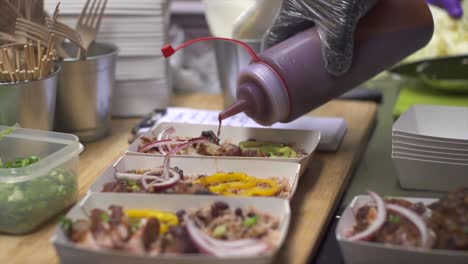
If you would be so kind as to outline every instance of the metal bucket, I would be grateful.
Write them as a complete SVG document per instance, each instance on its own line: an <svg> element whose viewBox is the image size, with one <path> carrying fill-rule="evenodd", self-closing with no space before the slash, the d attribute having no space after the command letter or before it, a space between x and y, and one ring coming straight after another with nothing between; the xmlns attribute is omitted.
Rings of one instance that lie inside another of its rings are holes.
<svg viewBox="0 0 468 264"><path fill-rule="evenodd" d="M220 85L222 89L225 107L229 106L234 103L236 99L237 81L240 71L252 61L252 58L248 52L241 46L234 43L223 41L215 41L215 51ZM261 41L259 40L251 41L253 40L242 40L247 44L256 52L260 52L261 48Z"/></svg>
<svg viewBox="0 0 468 264"><path fill-rule="evenodd" d="M60 67L56 67L56 71L48 77L38 80L27 82L8 84L0 84L0 125L12 126L17 123L24 128L50 131L53 129L56 103L57 81Z"/></svg>
<svg viewBox="0 0 468 264"><path fill-rule="evenodd" d="M61 62L62 70L59 77L57 92L57 104L55 124L55 129L58 131L74 134L79 137L81 142L90 142L104 137L109 133L111 117L112 102L115 84L116 61L118 52L118 48L111 44L95 43L90 48L86 60L67 59Z"/></svg>

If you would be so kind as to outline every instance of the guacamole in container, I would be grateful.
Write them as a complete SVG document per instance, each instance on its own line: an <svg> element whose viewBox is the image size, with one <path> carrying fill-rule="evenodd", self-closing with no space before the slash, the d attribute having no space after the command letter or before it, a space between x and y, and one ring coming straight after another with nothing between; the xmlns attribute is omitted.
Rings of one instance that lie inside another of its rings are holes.
<svg viewBox="0 0 468 264"><path fill-rule="evenodd" d="M78 172L79 154L83 148L76 136L65 134L43 131L17 128L0 139L0 233L15 234L25 234L37 229L48 220L73 204L77 200L78 187L77 180ZM0 126L0 134L9 128Z"/></svg>

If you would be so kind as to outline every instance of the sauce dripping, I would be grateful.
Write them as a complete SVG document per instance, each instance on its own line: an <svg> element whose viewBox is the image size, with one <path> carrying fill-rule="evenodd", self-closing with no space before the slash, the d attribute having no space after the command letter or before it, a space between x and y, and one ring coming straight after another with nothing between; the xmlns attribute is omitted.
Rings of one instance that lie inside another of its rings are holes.
<svg viewBox="0 0 468 264"><path fill-rule="evenodd" d="M221 115L219 115L218 118L219 125L218 126L217 137L220 138L221 133L222 121L223 119Z"/></svg>

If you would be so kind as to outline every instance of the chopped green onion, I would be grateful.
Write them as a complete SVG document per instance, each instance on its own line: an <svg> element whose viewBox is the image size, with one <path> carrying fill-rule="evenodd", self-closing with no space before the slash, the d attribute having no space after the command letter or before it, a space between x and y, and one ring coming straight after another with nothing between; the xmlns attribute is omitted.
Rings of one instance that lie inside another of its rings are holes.
<svg viewBox="0 0 468 264"><path fill-rule="evenodd" d="M250 217L246 219L245 219L243 224L245 228L246 227L249 228L257 224L258 220L258 216L252 216L254 217Z"/></svg>
<svg viewBox="0 0 468 264"><path fill-rule="evenodd" d="M29 160L30 164L31 164L35 163L39 161L39 157L35 156L31 156L30 158L29 156Z"/></svg>
<svg viewBox="0 0 468 264"><path fill-rule="evenodd" d="M220 225L215 228L213 232L213 236L217 238L222 238L225 234L227 230L227 227L224 225Z"/></svg>
<svg viewBox="0 0 468 264"><path fill-rule="evenodd" d="M107 212L103 212L101 215L101 220L106 223L109 223L110 221L110 217L108 213Z"/></svg>
<svg viewBox="0 0 468 264"><path fill-rule="evenodd" d="M401 217L397 215L394 215L390 214L388 218L388 220L390 223L399 224L401 221Z"/></svg>
<svg viewBox="0 0 468 264"><path fill-rule="evenodd" d="M71 234L73 226L73 221L70 219L64 217L60 220L59 224L60 226L64 231L67 235L68 237Z"/></svg>
<svg viewBox="0 0 468 264"><path fill-rule="evenodd" d="M4 137L12 133L16 130L16 126L11 127L4 129L6 130L0 131L0 140Z"/></svg>
<svg viewBox="0 0 468 264"><path fill-rule="evenodd" d="M463 232L466 234L468 234L468 226L464 226Z"/></svg>
<svg viewBox="0 0 468 264"><path fill-rule="evenodd" d="M136 180L128 179L127 180L127 184L133 187L133 186L137 185L137 184Z"/></svg>

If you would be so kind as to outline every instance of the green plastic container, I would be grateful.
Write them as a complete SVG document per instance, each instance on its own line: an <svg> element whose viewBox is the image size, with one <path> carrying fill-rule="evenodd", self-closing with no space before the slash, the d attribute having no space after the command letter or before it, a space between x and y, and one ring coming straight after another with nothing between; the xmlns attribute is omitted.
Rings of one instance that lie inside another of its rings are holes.
<svg viewBox="0 0 468 264"><path fill-rule="evenodd" d="M78 191L78 186L77 182L78 172L79 155L83 148L76 136L72 135L36 130L17 128L14 132L0 139L0 157L4 164L15 159L35 156L39 157L39 161L26 167L18 168L0 168L0 233L15 234L24 234L34 231L51 218L76 202ZM8 127L0 126L0 133Z"/></svg>

